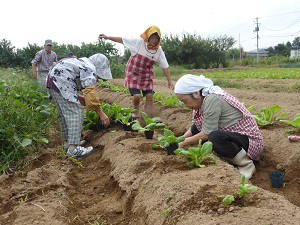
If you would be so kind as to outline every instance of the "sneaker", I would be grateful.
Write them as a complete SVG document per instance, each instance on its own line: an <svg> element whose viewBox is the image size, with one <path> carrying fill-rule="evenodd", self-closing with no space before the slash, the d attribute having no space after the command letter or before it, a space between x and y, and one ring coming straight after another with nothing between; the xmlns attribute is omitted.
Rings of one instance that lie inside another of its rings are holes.
<svg viewBox="0 0 300 225"><path fill-rule="evenodd" d="M93 148L94 147L90 146L86 148L81 146L77 146L73 151L70 151L68 148L67 155L70 157L81 158L81 157L89 155L93 150Z"/></svg>
<svg viewBox="0 0 300 225"><path fill-rule="evenodd" d="M86 142L85 140L81 140L79 146L84 146ZM66 142L64 145L64 149L67 151L69 147L69 146Z"/></svg>

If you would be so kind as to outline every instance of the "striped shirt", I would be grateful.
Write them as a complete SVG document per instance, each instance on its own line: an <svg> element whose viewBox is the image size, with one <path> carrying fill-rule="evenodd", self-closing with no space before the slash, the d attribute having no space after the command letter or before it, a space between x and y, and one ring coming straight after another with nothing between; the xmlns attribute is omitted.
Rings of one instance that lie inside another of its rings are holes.
<svg viewBox="0 0 300 225"><path fill-rule="evenodd" d="M228 126L219 122L219 119L224 116L224 111L222 110L215 122L218 125L217 130L220 130L233 132L248 136L249 140L249 146L247 154L251 159L255 160L259 160L259 159L264 147L264 142L260 131L256 123L254 118L244 105L238 101L235 97L225 92L223 95L218 95L221 101L226 101L230 105L238 110L242 113L242 118L238 119L235 123ZM211 110L209 115L205 110L205 106L209 105L209 101L206 101L205 99L211 95L216 95L214 94L210 94L204 98L204 103L198 111L194 111L194 123L199 131L203 132L203 129L207 129L206 126L212 122L208 121L215 111ZM216 114L218 111L216 109Z"/></svg>

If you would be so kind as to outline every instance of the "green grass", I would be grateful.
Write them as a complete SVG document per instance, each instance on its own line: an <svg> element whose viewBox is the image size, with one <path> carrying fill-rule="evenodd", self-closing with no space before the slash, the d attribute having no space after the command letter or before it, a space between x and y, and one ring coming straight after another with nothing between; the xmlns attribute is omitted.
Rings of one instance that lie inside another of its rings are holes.
<svg viewBox="0 0 300 225"><path fill-rule="evenodd" d="M213 78L231 78L235 79L240 78L245 78L268 79L300 79L300 68L250 68L248 69L243 70L239 70L217 71L212 73L206 74L206 77Z"/></svg>
<svg viewBox="0 0 300 225"><path fill-rule="evenodd" d="M241 84L236 82L226 80L218 79L220 78L216 79L213 82L215 83L213 84L221 87L224 88L240 88L241 86Z"/></svg>
<svg viewBox="0 0 300 225"><path fill-rule="evenodd" d="M203 70L189 70L184 68L180 66L175 66L171 65L169 68L173 80L178 80L182 75L189 74L199 75L202 74L206 76L204 77L211 78L215 78L224 79L222 78L231 79L242 79L240 78L255 79L300 79L300 68L280 68L276 67L266 68L252 68L246 67L242 69L240 68L237 69L233 68L227 69L223 69L217 70L219 69ZM156 78L160 79L164 79L165 76L161 68L156 65L153 69Z"/></svg>

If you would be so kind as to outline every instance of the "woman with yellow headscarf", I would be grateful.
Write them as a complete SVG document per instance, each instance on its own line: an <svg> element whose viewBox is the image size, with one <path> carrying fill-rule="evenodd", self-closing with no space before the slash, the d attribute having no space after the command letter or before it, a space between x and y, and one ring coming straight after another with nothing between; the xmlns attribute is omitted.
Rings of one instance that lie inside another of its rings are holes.
<svg viewBox="0 0 300 225"><path fill-rule="evenodd" d="M161 34L160 29L156 26L151 26L142 33L139 38L136 39L123 37L115 37L107 36L104 34L100 34L99 38L107 39L116 42L124 44L124 47L128 49L131 53L131 56L128 61L126 67L126 74L124 84L125 87L129 89L131 96L134 96L132 101L134 109L137 109L137 112L133 116L133 120L138 118L140 114L139 107L142 95L146 97L145 111L148 116L152 117L153 100L154 86L153 80L154 74L152 70L155 63L161 67L167 79L168 83L168 87L173 89L174 85L171 78L170 73L168 68L169 66L164 53L160 45L161 38Z"/></svg>

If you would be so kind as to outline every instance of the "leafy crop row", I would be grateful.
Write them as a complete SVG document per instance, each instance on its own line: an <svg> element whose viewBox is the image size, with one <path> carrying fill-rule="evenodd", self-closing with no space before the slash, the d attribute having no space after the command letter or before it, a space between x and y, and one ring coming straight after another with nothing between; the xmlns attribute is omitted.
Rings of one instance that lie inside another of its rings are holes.
<svg viewBox="0 0 300 225"><path fill-rule="evenodd" d="M46 138L49 125L55 120L55 113L53 113L53 107L44 93L38 88L37 83L27 77L20 71L9 69L0 71L0 172L4 171L12 166L17 161L33 151L37 151L40 149L40 145L49 141Z"/></svg>

